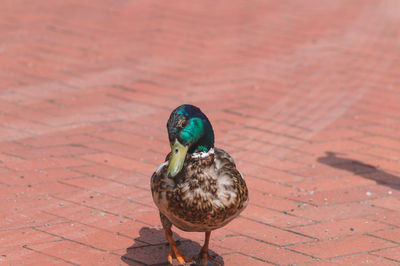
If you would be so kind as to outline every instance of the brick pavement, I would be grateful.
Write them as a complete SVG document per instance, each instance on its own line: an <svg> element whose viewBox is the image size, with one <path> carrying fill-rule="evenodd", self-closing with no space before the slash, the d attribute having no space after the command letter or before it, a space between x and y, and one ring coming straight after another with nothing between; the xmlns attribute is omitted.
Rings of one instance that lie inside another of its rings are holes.
<svg viewBox="0 0 400 266"><path fill-rule="evenodd" d="M132 1L128 0L36 1L7 0L0 3L0 199L0 265L125 265L162 264L166 262L167 246L149 190L149 177L169 150L165 126L170 110L184 102L200 106L208 115L216 130L216 144L230 152L243 172L250 190L250 204L240 218L212 234L211 249L227 265L295 264L300 265L398 265L400 261L400 81L399 77L400 61L400 2L394 1L249 1ZM190 256L199 251L204 235L175 230L183 251Z"/></svg>

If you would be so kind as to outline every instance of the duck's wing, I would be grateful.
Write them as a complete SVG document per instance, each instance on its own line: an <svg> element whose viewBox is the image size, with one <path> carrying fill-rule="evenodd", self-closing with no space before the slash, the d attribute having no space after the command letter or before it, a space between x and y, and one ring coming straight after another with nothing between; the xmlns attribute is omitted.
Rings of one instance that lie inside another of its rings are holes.
<svg viewBox="0 0 400 266"><path fill-rule="evenodd" d="M228 193L234 193L234 200L230 202L226 199L226 203L223 205L233 205L240 211L247 205L248 201L248 190L245 182L241 174L237 169L234 161L232 157L224 150L219 148L215 148L215 167L218 180L217 184L219 184L218 191ZM225 197L220 197L222 201Z"/></svg>

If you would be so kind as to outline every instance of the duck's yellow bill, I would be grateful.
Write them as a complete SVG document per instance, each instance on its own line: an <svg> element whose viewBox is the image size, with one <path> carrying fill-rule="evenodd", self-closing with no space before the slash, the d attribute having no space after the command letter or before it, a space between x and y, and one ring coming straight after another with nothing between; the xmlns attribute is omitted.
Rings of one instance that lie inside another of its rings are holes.
<svg viewBox="0 0 400 266"><path fill-rule="evenodd" d="M182 170L187 152L188 150L188 146L185 146L181 144L178 140L175 140L175 144L171 145L171 149L172 155L169 164L167 172L167 176L169 177L173 177L175 176Z"/></svg>

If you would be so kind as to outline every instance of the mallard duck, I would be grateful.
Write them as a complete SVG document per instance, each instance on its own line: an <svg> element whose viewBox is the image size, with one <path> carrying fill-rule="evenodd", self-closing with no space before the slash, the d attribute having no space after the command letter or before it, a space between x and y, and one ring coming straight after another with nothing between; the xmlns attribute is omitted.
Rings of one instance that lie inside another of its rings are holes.
<svg viewBox="0 0 400 266"><path fill-rule="evenodd" d="M222 264L217 260L208 254L208 248L211 231L223 227L241 213L248 204L248 191L244 180L235 165L234 161L228 153L221 149L214 147L214 134L212 126L205 114L196 106L186 104L178 107L172 112L167 123L167 128L171 151L166 157L165 162L160 165L151 177L151 189L153 199L160 212L160 219L170 246L168 261L172 264L174 255L180 264L193 262L189 258L180 252L172 236L172 225L182 230L192 232L205 232L205 242L198 255L191 259L199 261L201 265L207 265L209 259L218 264Z"/></svg>

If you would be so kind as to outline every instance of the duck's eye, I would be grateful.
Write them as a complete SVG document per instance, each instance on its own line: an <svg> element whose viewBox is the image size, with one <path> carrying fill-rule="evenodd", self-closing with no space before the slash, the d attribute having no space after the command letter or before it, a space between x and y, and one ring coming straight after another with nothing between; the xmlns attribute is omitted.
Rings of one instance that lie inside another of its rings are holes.
<svg viewBox="0 0 400 266"><path fill-rule="evenodd" d="M186 119L181 119L183 120L179 120L177 126L181 128L185 128L187 126L188 122Z"/></svg>
<svg viewBox="0 0 400 266"><path fill-rule="evenodd" d="M177 154L178 152L178 150L179 149L175 148L174 153Z"/></svg>

